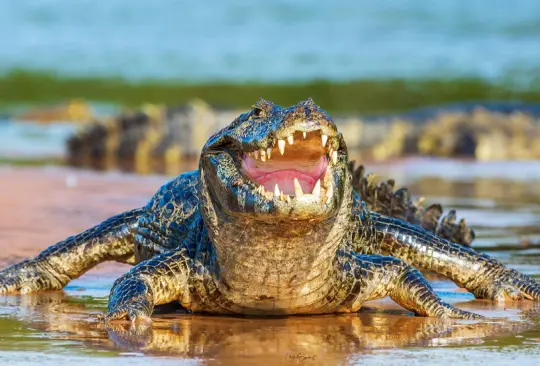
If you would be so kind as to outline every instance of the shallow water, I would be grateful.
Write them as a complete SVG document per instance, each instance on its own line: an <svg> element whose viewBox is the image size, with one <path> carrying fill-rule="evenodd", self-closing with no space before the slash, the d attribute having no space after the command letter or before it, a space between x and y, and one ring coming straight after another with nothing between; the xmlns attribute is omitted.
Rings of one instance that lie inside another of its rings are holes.
<svg viewBox="0 0 540 366"><path fill-rule="evenodd" d="M223 80L236 82L304 80L318 78L345 80L357 78L374 78L477 77L491 79L519 79L530 84L532 75L538 75L540 52L540 3L536 0L519 0L512 2L501 0L455 0L451 1L393 0L376 1L338 0L330 2L307 0L207 1L203 2L168 0L153 2L135 2L127 0L66 2L61 0L20 0L15 2L4 1L0 13L0 74L14 69L47 70L63 75L104 76L109 77L177 79L197 82Z"/></svg>
<svg viewBox="0 0 540 366"><path fill-rule="evenodd" d="M106 365L121 362L150 365L169 364L321 364L437 364L443 362L472 365L481 361L494 365L505 365L513 361L522 365L535 364L540 356L540 304L527 301L501 304L475 299L448 281L431 276L434 288L445 300L458 306L494 318L484 322L454 321L415 317L387 299L368 303L360 314L264 319L183 314L173 309L162 309L151 328L132 330L127 322L108 330L95 317L105 310L108 292L114 280L129 267L106 263L73 282L64 291L29 295L0 296L0 362L18 365L33 362L51 365L75 362L85 365L98 362ZM409 160L377 166L369 165L368 170L397 177L398 184L405 183L416 193L454 208L477 229L478 238L475 244L512 267L540 279L540 249L526 243L540 238L540 173L530 173L528 179L514 179L504 164L422 160ZM81 230L117 212L143 204L166 178L156 176L140 177L115 173L100 174L61 168L26 169L16 168L0 168L0 191L13 193L0 196L1 213L0 226L0 266L34 254L49 244ZM526 172L531 163L512 163L512 170ZM469 176L448 173L469 168Z"/></svg>
<svg viewBox="0 0 540 366"><path fill-rule="evenodd" d="M76 126L69 124L61 124L41 125L29 122L14 122L0 117L0 157L4 158L9 157L23 158L28 157L40 158L49 157L62 157L65 153L65 141L76 131Z"/></svg>

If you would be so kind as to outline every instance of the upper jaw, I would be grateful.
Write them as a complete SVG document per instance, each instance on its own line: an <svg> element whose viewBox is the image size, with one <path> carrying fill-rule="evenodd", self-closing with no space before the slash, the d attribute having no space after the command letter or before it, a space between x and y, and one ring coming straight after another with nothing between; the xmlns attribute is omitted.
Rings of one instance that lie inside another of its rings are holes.
<svg viewBox="0 0 540 366"><path fill-rule="evenodd" d="M299 121L294 121L294 123L289 123L285 122L283 126L273 133L276 139L286 140L297 132L306 133L314 132L318 131L320 135L324 135L330 137L335 137L338 133L333 123L326 121L322 122L318 121L303 120Z"/></svg>
<svg viewBox="0 0 540 366"><path fill-rule="evenodd" d="M338 152L341 147L337 130L332 126L316 124L308 121L301 122L289 127L282 128L270 134L266 137L256 142L255 146L244 151L245 154L253 158L264 162L276 155L276 150L281 155L285 155L287 145L294 145L295 141L310 139L318 136L322 149L326 149L329 158L334 164L337 162Z"/></svg>

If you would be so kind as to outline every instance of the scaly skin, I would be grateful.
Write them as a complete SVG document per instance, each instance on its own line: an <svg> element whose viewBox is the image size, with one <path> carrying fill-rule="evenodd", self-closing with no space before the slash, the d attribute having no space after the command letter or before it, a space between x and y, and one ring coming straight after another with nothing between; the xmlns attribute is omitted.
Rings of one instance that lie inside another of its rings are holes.
<svg viewBox="0 0 540 366"><path fill-rule="evenodd" d="M0 292L18 291L25 293L42 290L60 290L73 279L77 278L96 265L102 262L112 260L124 263L135 264L135 258L133 250L133 240L138 224L138 220L142 213L139 208L110 218L99 225L75 236L70 237L63 241L51 246L37 256L14 265L0 272Z"/></svg>
<svg viewBox="0 0 540 366"><path fill-rule="evenodd" d="M407 188L400 188L394 192L395 181L391 179L381 182L379 182L376 176L372 174L366 176L364 167L361 165L356 169L354 160L348 164L353 178L352 184L354 188L368 205L369 210L388 216L394 217L422 227L423 228L455 243L470 246L475 237L474 231L466 225L465 219L462 219L456 224L456 214L455 210L451 210L448 214L441 219L444 210L440 204L434 204L424 209L422 198L417 201L412 201L410 193Z"/></svg>
<svg viewBox="0 0 540 366"><path fill-rule="evenodd" d="M0 272L0 292L57 289L101 261L116 260L138 264L114 283L106 319L149 320L155 305L178 301L188 311L227 314L275 315L357 312L365 301L386 296L419 315L476 319L480 316L457 309L441 301L415 267L427 269L449 277L479 297L500 300L507 294L513 299L540 299L540 286L533 280L474 250L449 241L419 226L369 210L355 189L344 140L328 114L309 100L286 109L260 99L250 112L241 115L229 126L211 137L202 151L199 170L181 175L163 186L144 208L117 216L86 232L55 245L34 259L17 264ZM248 159L290 164L286 153L280 158L277 146L285 150L285 141L296 135L287 146L293 159L319 159L325 169L312 193L295 192L294 196L269 192L249 177ZM403 210L390 210L391 214L417 223L414 215L403 215Z"/></svg>

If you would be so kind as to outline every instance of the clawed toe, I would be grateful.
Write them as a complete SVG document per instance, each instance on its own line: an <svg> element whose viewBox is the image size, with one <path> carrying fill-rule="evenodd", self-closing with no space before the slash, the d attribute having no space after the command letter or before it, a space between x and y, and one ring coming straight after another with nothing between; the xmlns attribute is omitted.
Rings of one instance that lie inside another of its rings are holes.
<svg viewBox="0 0 540 366"><path fill-rule="evenodd" d="M524 299L524 296L522 292L518 289L512 286L506 285L501 289L502 295L502 299L500 300L504 301L508 298L511 300L515 301L519 301Z"/></svg>
<svg viewBox="0 0 540 366"><path fill-rule="evenodd" d="M20 285L17 280L16 278L3 278L0 274L0 293L7 293L17 291L20 289Z"/></svg>
<svg viewBox="0 0 540 366"><path fill-rule="evenodd" d="M107 314L100 317L105 323L109 323L113 321L120 320L129 320L133 324L137 324L148 325L152 323L151 318L141 310L132 308L125 308L111 311Z"/></svg>
<svg viewBox="0 0 540 366"><path fill-rule="evenodd" d="M513 301L519 301L524 299L531 300L540 300L540 284L535 280L513 269L506 268L505 271L500 274L495 278L484 282L473 291L476 297L490 299L499 302L503 302L508 300Z"/></svg>

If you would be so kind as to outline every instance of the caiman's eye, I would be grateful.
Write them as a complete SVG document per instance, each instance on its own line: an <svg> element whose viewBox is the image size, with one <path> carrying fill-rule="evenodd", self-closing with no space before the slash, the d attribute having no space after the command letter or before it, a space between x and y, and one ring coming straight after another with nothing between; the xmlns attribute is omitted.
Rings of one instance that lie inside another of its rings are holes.
<svg viewBox="0 0 540 366"><path fill-rule="evenodd" d="M260 99L253 105L252 106L252 110L249 116L249 119L267 118L271 114L274 107L275 107L273 103L264 100L264 99Z"/></svg>
<svg viewBox="0 0 540 366"><path fill-rule="evenodd" d="M264 110L260 108L255 107L252 112L251 117L254 118L259 118L264 117Z"/></svg>

